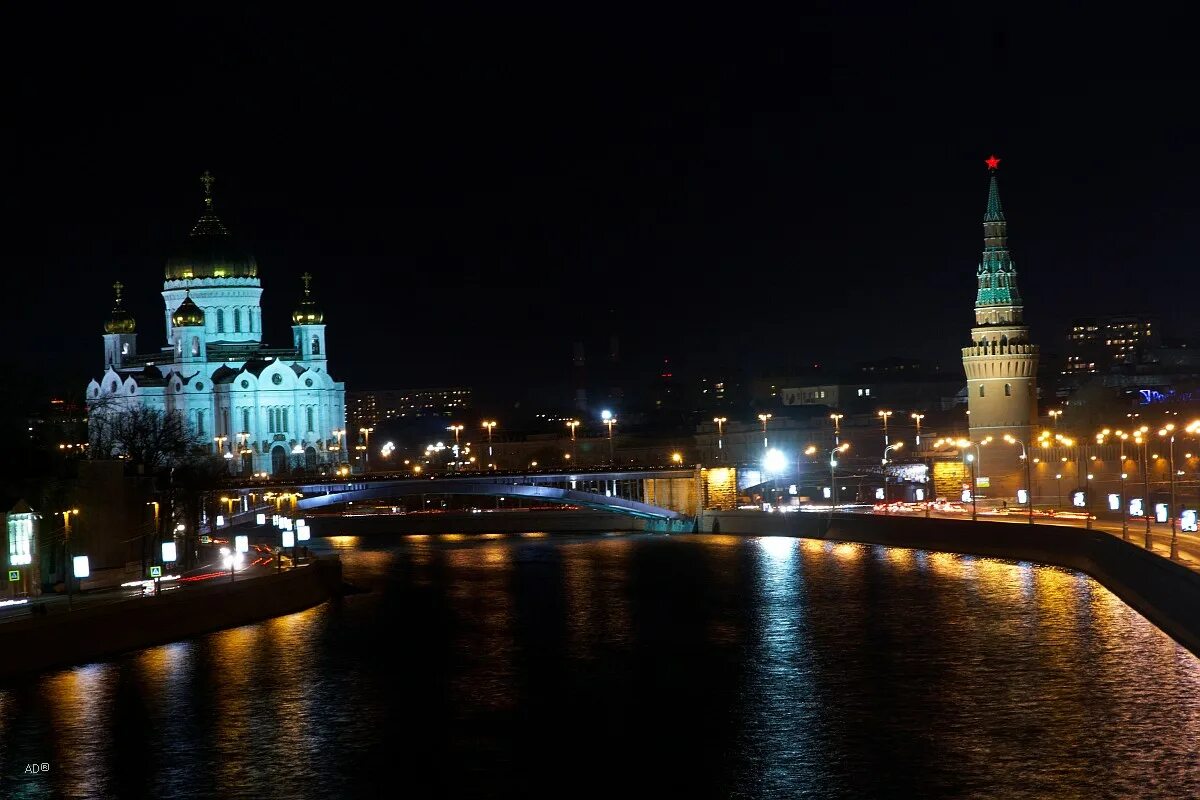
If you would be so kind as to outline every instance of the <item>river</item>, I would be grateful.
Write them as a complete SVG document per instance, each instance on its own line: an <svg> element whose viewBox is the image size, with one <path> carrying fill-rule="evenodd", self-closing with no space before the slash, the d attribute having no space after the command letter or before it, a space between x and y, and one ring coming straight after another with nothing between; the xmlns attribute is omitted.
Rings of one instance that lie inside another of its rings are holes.
<svg viewBox="0 0 1200 800"><path fill-rule="evenodd" d="M775 537L526 534L334 537L317 544L341 551L347 580L369 591L305 612L92 664L17 680L0 687L0 797L328 798L459 796L864 797L1200 797L1200 662L1095 581L1062 569L929 552Z"/></svg>

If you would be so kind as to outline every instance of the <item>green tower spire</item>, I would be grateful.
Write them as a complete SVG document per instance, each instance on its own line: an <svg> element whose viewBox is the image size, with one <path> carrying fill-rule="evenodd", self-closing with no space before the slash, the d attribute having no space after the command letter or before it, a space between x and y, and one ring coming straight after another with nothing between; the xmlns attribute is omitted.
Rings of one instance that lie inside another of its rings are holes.
<svg viewBox="0 0 1200 800"><path fill-rule="evenodd" d="M1000 199L996 172L1000 159L993 156L985 161L991 171L987 206L983 220L984 232L984 249L977 273L978 286L976 307L993 306L1021 306L1022 302L1017 285L1015 266L1007 247L1007 226Z"/></svg>

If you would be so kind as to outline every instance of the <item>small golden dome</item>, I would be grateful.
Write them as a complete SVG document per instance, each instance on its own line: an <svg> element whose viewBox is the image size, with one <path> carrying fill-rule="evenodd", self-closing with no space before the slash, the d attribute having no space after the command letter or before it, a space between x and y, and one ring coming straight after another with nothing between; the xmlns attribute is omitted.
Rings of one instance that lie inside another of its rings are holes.
<svg viewBox="0 0 1200 800"><path fill-rule="evenodd" d="M121 293L123 286L119 281L112 284L115 291L115 303L109 320L105 322L104 328L107 333L113 334L118 333L122 334L135 333L136 323L132 315L122 306Z"/></svg>
<svg viewBox="0 0 1200 800"><path fill-rule="evenodd" d="M203 310L198 306L194 302L190 297L190 291L183 301L172 315L172 322L175 327L196 326L204 326L205 322L205 316Z"/></svg>
<svg viewBox="0 0 1200 800"><path fill-rule="evenodd" d="M299 304L298 308L292 313L293 325L322 324L324 320L323 312L317 308L316 302L312 299L310 286L312 277L307 271L302 277L304 284L304 295Z"/></svg>

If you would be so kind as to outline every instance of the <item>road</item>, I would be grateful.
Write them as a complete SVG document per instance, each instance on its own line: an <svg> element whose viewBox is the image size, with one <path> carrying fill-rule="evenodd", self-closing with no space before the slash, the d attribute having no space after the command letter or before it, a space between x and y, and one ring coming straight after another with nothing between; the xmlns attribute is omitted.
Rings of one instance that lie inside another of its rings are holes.
<svg viewBox="0 0 1200 800"><path fill-rule="evenodd" d="M1200 534L1177 532L1179 563L1200 572ZM1169 525L1151 522L1152 552L1169 558L1171 535ZM976 516L979 523L1028 524L1028 517L1022 513L998 514L981 513ZM1065 519L1039 515L1034 517L1035 523L1041 525L1054 525L1082 529L1086 529L1086 521L1082 519ZM1145 543L1145 519L1131 519L1128 524L1128 541L1140 547ZM1119 521L1092 520L1092 530L1105 532L1118 538L1122 538L1122 526ZM885 516L923 516L923 511L883 513L869 508L843 510ZM964 520L969 518L969 509L966 514L930 511L931 518Z"/></svg>

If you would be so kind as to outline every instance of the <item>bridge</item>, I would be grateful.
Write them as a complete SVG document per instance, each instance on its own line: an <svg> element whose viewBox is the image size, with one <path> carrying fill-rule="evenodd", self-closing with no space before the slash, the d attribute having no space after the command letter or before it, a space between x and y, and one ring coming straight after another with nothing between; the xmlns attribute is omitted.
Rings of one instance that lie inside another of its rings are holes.
<svg viewBox="0 0 1200 800"><path fill-rule="evenodd" d="M714 485L728 488L717 493L731 497L735 494L734 469L660 468L573 472L489 473L477 472L416 476L405 474L360 476L355 478L303 479L294 482L272 481L267 485L274 491L299 493L296 510L311 510L422 495L447 495L526 499L574 506L652 520L689 520L712 503Z"/></svg>

